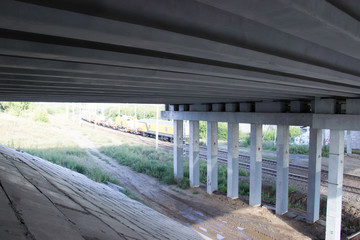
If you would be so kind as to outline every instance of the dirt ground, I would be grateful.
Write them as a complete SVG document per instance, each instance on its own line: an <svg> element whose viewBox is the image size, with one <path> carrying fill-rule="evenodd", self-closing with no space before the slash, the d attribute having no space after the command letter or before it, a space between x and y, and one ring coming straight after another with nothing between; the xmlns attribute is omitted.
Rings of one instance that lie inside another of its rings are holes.
<svg viewBox="0 0 360 240"><path fill-rule="evenodd" d="M74 137L80 146L89 149L88 154L101 166L108 171L121 182L122 185L127 188L144 203L154 209L190 227L208 237L212 239L323 239L325 230L323 225L317 224L308 224L300 220L306 214L303 212L291 212L284 216L276 216L273 211L264 207L250 207L247 203L248 199L230 199L225 196L216 194L208 195L204 185L197 188L183 190L175 186L164 185L155 179L146 175L132 171L129 167L119 165L117 161L102 154L98 150L89 140L78 134ZM97 156L90 154L95 151L102 159L106 159L107 161L101 160Z"/></svg>

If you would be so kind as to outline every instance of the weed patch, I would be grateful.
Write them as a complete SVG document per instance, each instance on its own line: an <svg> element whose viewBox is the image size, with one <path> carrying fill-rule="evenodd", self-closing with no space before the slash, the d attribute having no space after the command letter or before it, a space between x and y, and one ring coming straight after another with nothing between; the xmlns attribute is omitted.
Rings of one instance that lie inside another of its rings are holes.
<svg viewBox="0 0 360 240"><path fill-rule="evenodd" d="M110 183L118 184L118 181L109 174L98 167L89 160L87 160L88 157L85 150L77 148L56 148L52 149L22 149L28 153L39 157L47 160L51 162L62 166L70 169L87 176L91 179L98 182L103 183L112 182Z"/></svg>

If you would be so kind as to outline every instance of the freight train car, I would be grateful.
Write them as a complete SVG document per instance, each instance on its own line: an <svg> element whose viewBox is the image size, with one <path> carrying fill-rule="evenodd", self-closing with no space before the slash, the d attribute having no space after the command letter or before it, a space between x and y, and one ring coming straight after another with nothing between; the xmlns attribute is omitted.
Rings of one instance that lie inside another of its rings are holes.
<svg viewBox="0 0 360 240"><path fill-rule="evenodd" d="M154 119L141 119L138 124L137 133L137 134L142 135L147 137L151 137L155 138L156 136L156 120ZM173 135L174 133L173 122L160 120L158 122L158 132L159 140L173 142ZM184 131L184 138L187 138L189 135L189 130L185 126Z"/></svg>
<svg viewBox="0 0 360 240"><path fill-rule="evenodd" d="M115 122L118 125L119 129L124 130L122 131L133 133L137 133L138 121L135 117L123 115L123 116L116 117Z"/></svg>
<svg viewBox="0 0 360 240"><path fill-rule="evenodd" d="M116 130L120 130L126 132L134 134L143 135L141 136L156 138L156 119L144 119L138 120L134 117L125 115L116 117L114 122L111 120L107 120L102 116L87 115L82 117L82 119L88 122L92 123ZM160 120L158 122L159 126L158 131L159 140L173 142L173 137L174 131L173 122ZM186 124L184 127L184 139L187 139L189 136L189 130Z"/></svg>

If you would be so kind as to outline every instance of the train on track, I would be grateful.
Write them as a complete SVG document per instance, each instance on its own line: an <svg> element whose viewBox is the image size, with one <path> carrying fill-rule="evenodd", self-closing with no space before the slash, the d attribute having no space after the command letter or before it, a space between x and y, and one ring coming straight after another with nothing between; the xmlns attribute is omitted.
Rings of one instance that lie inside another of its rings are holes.
<svg viewBox="0 0 360 240"><path fill-rule="evenodd" d="M108 128L121 131L153 138L157 137L156 136L156 119L138 119L134 117L125 115L116 117L115 121L106 119L102 116L96 115L83 115L81 120L94 124ZM174 129L172 121L168 121L158 120L158 136L159 140L171 142L175 141L174 140ZM189 129L185 124L184 129L184 139L188 138L189 134Z"/></svg>

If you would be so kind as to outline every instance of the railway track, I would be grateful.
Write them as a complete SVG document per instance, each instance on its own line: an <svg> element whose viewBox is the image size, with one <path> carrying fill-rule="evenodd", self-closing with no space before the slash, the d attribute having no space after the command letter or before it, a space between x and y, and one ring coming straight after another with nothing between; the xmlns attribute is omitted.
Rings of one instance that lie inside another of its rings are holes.
<svg viewBox="0 0 360 240"><path fill-rule="evenodd" d="M306 183L308 182L307 172L308 168L304 166L293 164L289 164L289 178L295 181ZM132 134L109 128L98 126L105 130L113 133L124 134L129 138L142 143L148 145L154 146L155 139ZM239 159L243 161L239 161L239 166L245 170L250 170L250 157L246 155L239 154ZM227 152L223 150L218 150L219 155L218 158L218 162L221 164L226 165L227 161ZM347 185L343 184L343 190L355 194L360 194L360 189L359 187ZM276 177L276 169L269 167L262 166L262 173L271 176ZM159 141L159 146L160 148L172 151L173 149L173 143L167 142ZM321 184L324 186L327 186L327 180L328 170L322 170ZM360 182L360 176L344 174L344 179ZM263 158L263 163L276 168L276 161L271 159ZM307 174L298 174L290 172L293 169L299 170L305 172ZM206 162L206 154L200 152L200 159ZM200 151L206 152L206 147L200 145ZM94 124L84 121L87 125L94 126ZM186 155L189 155L188 151L185 151Z"/></svg>

